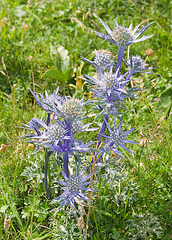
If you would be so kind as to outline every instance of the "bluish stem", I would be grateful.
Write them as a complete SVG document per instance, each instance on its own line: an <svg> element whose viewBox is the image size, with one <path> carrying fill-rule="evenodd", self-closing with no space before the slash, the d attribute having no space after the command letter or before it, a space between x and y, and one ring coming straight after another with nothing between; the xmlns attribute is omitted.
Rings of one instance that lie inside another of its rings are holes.
<svg viewBox="0 0 172 240"><path fill-rule="evenodd" d="M105 114L102 126L100 130L98 136L96 149L97 148L100 146L102 135L104 134L106 127L106 121L108 121L108 116L109 115Z"/></svg>
<svg viewBox="0 0 172 240"><path fill-rule="evenodd" d="M50 152L46 150L45 155L45 161L44 176L44 184L46 192L48 199L50 197L50 193L48 185L48 168L49 158L51 154Z"/></svg>
<svg viewBox="0 0 172 240"><path fill-rule="evenodd" d="M46 125L48 126L50 122L50 113L48 113Z"/></svg>
<svg viewBox="0 0 172 240"><path fill-rule="evenodd" d="M105 114L102 126L99 132L98 137L96 148L100 148L99 147L101 143L101 139L103 134L104 134L106 127L106 122L108 122L108 116L109 115ZM98 160L97 161L97 157L95 151L93 155L94 157L92 159L92 164L93 162L93 161L98 162L99 162L102 156L102 153Z"/></svg>
<svg viewBox="0 0 172 240"><path fill-rule="evenodd" d="M129 81L131 76L132 76L134 72L132 71L134 70L130 70L125 80L125 82L125 83L121 85L121 88L124 88L127 82L126 81Z"/></svg>
<svg viewBox="0 0 172 240"><path fill-rule="evenodd" d="M122 47L119 47L118 52L118 58L116 68L116 72L118 70L117 78L118 76L119 78L120 72L120 71L122 63L123 56L125 48L126 47L120 48Z"/></svg>
<svg viewBox="0 0 172 240"><path fill-rule="evenodd" d="M64 153L63 156L63 162L65 174L68 176L66 177L69 177L69 173L68 162L68 157L69 159L68 153Z"/></svg>
<svg viewBox="0 0 172 240"><path fill-rule="evenodd" d="M130 78L133 74L134 73L133 70L130 70L128 75L127 76L125 80L129 80Z"/></svg>
<svg viewBox="0 0 172 240"><path fill-rule="evenodd" d="M66 151L68 151L70 149L71 135L71 125L67 120L66 122L66 126L68 130L67 134L65 135L69 137L69 139L66 139L64 145ZM69 177L69 172L68 163L69 155L68 153L64 153L63 156L63 160L64 170L67 176Z"/></svg>

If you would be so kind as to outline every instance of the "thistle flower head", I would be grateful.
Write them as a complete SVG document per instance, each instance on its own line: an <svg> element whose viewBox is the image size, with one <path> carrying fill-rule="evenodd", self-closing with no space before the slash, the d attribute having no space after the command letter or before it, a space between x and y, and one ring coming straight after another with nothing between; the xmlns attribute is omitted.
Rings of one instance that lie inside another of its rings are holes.
<svg viewBox="0 0 172 240"><path fill-rule="evenodd" d="M116 74L115 74L108 72L106 74L105 72L102 79L101 79L104 84L106 89L114 89L119 87L119 80L121 79L117 78Z"/></svg>
<svg viewBox="0 0 172 240"><path fill-rule="evenodd" d="M96 64L99 68L104 70L105 69L111 65L112 64L111 59L111 58L110 54L107 53L103 51L99 52L95 50L96 57L94 59L94 64Z"/></svg>
<svg viewBox="0 0 172 240"><path fill-rule="evenodd" d="M53 142L57 142L55 141L60 140L64 138L65 134L65 130L61 125L56 122L57 123L54 123L50 124L47 130L46 135L48 139L49 140Z"/></svg>
<svg viewBox="0 0 172 240"><path fill-rule="evenodd" d="M75 139L73 142L73 146L75 147L79 147L85 144L84 143L83 141L79 139Z"/></svg>
<svg viewBox="0 0 172 240"><path fill-rule="evenodd" d="M100 71L104 72L105 69L111 67L109 66L113 65L113 63L111 59L111 54L108 52L103 50L99 50L99 51L96 50L94 51L96 55L94 59L94 61L91 61L85 58L81 58L85 61L91 64L95 67L98 72Z"/></svg>
<svg viewBox="0 0 172 240"><path fill-rule="evenodd" d="M154 22L150 23L144 27L137 33L136 32L141 24L137 25L132 31L132 24L127 28L123 26L118 25L117 20L116 18L115 21L115 27L112 31L105 22L101 19L100 20L101 22L105 28L108 34L106 34L108 35L97 32L96 31L97 36L98 36L103 39L114 44L114 45L119 47L120 48L124 48L135 43L143 41L151 37L152 35L147 36L143 36L143 37L138 39L139 36L143 34L146 30L146 29Z"/></svg>
<svg viewBox="0 0 172 240"><path fill-rule="evenodd" d="M64 102L61 107L61 115L65 120L69 121L73 121L77 119L80 119L82 113L82 109L84 105L82 100L81 100L74 98L67 98Z"/></svg>
<svg viewBox="0 0 172 240"><path fill-rule="evenodd" d="M37 132L35 133L31 132L30 135L24 137L30 138L31 140L30 142L34 143L37 145L46 147L50 148L53 146L57 146L57 145L60 139L62 142L62 140L67 138L66 135L67 130L66 129L64 124L59 120L60 121L50 122L49 126L48 124L47 126L44 121L33 118L27 127L27 125L25 125L29 130L33 130Z"/></svg>
<svg viewBox="0 0 172 240"><path fill-rule="evenodd" d="M98 74L99 79L96 79L87 75L85 75L86 77L86 81L87 81L95 86L91 90L94 94L95 92L95 96L96 96L103 99L108 103L112 103L118 101L116 100L120 100L122 101L125 96L123 93L127 94L126 93L126 91L122 88L124 88L124 84L130 80L126 80L125 82L124 77L125 77L127 73L126 73L122 75L118 76L118 69L114 74L111 69L109 72L100 73L99 76Z"/></svg>
<svg viewBox="0 0 172 240"><path fill-rule="evenodd" d="M123 130L119 129L114 129L110 134L110 141L111 141L116 145L120 145L125 139L125 134Z"/></svg>
<svg viewBox="0 0 172 240"><path fill-rule="evenodd" d="M98 129L99 128L90 128L88 127L92 124L90 123L88 123L84 125L81 124L83 123L79 120L77 120L72 123L72 127L71 130L72 134L76 134L83 131L85 132L88 131L94 131Z"/></svg>
<svg viewBox="0 0 172 240"><path fill-rule="evenodd" d="M37 139L36 141L32 139L35 138L36 138L42 135L41 126L42 128L42 121L35 118L32 118L27 126L27 124L22 124L24 127L25 128L30 131L28 135L21 136L24 138L31 139L29 142L32 142L33 144L37 142Z"/></svg>
<svg viewBox="0 0 172 240"><path fill-rule="evenodd" d="M106 146L104 150L105 151L107 151L107 148L109 152L110 148L112 150L119 155L123 157L124 157L117 149L118 146L120 146L127 151L131 153L133 153L126 147L125 147L124 143L136 143L136 144L138 143L130 140L126 140L127 135L132 132L132 131L137 128L134 128L125 132L121 129L122 122L120 123L118 128L116 128L116 119L114 122L114 128L112 131L111 129L107 122L106 123L107 128L110 133L110 136L103 135L108 139L108 143L104 146Z"/></svg>
<svg viewBox="0 0 172 240"><path fill-rule="evenodd" d="M39 122L36 118L32 118L29 123L28 128L31 130L39 131L40 127L41 129L41 124Z"/></svg>
<svg viewBox="0 0 172 240"><path fill-rule="evenodd" d="M114 41L116 42L118 46L122 47L126 45L127 45L128 42L132 40L133 36L132 35L132 31L130 29L123 26L119 26L119 24L112 32L111 36Z"/></svg>
<svg viewBox="0 0 172 240"><path fill-rule="evenodd" d="M134 56L130 57L131 58L127 61L127 65L131 68L129 69L139 69L137 70L141 69L142 70L144 68L145 64L141 57L137 55L138 56Z"/></svg>
<svg viewBox="0 0 172 240"><path fill-rule="evenodd" d="M49 95L48 94L46 90L45 93L45 98L39 93L40 94L36 93L34 93L30 88L31 93L32 93L36 100L36 103L44 110L48 113L53 113L54 111L54 106L59 105L61 105L65 99L65 98L62 97L58 95L58 89L60 88L57 88L53 94Z"/></svg>
<svg viewBox="0 0 172 240"><path fill-rule="evenodd" d="M154 68L150 67L146 67L146 64L144 60L138 55L134 56L130 57L131 58L127 61L126 62L126 63L130 69L134 72L138 72L151 73L149 72L145 72L145 70L149 70Z"/></svg>
<svg viewBox="0 0 172 240"><path fill-rule="evenodd" d="M59 181L57 179L57 183L58 182L64 186L63 188L64 192L63 191L62 195L55 199L58 200L60 202L60 206L66 205L66 203L70 206L74 207L74 203L76 202L75 198L79 199L79 200L83 199L84 200L89 200L82 192L83 190L88 191L94 191L93 189L85 187L85 186L90 184L91 182L92 181L87 182L87 181L94 173L89 174L85 177L83 177L84 172L86 167L85 166L79 174L78 175L76 170L73 175L71 175L68 177L62 169L61 171L63 176L65 180L65 182Z"/></svg>
<svg viewBox="0 0 172 240"><path fill-rule="evenodd" d="M79 114L80 114L82 106L81 105L81 101L78 99L72 98L70 98L66 100L63 105L62 112L66 115L71 115L69 114L76 116Z"/></svg>
<svg viewBox="0 0 172 240"><path fill-rule="evenodd" d="M75 134L81 132L83 130L81 121L76 121L72 123L72 129L71 130L73 134Z"/></svg>

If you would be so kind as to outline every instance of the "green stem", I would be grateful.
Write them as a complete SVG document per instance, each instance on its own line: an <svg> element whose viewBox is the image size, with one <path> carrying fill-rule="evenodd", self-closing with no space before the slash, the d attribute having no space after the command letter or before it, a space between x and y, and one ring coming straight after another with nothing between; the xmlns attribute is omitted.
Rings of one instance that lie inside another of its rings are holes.
<svg viewBox="0 0 172 240"><path fill-rule="evenodd" d="M48 199L50 197L50 193L48 185L48 168L49 158L51 154L50 152L46 150L45 155L45 161L44 176L44 184L46 192Z"/></svg>

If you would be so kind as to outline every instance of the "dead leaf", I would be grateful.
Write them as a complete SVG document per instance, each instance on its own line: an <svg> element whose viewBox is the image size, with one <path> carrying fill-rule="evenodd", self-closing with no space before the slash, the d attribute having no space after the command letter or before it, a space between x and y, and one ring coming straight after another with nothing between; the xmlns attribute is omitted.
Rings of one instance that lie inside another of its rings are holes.
<svg viewBox="0 0 172 240"><path fill-rule="evenodd" d="M163 116L158 120L158 124L161 124L162 120L166 117L164 116Z"/></svg>
<svg viewBox="0 0 172 240"><path fill-rule="evenodd" d="M151 49L147 49L145 52L147 56L151 56L154 55L154 51Z"/></svg>
<svg viewBox="0 0 172 240"><path fill-rule="evenodd" d="M29 143L27 147L27 151L28 149L35 150L36 146L30 143Z"/></svg>
<svg viewBox="0 0 172 240"><path fill-rule="evenodd" d="M6 66L4 60L3 56L1 61L3 65L3 67L6 71Z"/></svg>
<svg viewBox="0 0 172 240"><path fill-rule="evenodd" d="M5 151L8 149L8 145L5 144L1 144L0 151L4 152Z"/></svg>
<svg viewBox="0 0 172 240"><path fill-rule="evenodd" d="M140 135L142 138L139 144L139 145L146 146L147 146L148 142L149 144L149 139L145 137L143 133L141 131Z"/></svg>
<svg viewBox="0 0 172 240"><path fill-rule="evenodd" d="M5 71L0 71L0 74L1 72L4 76L8 76L3 72Z"/></svg>
<svg viewBox="0 0 172 240"><path fill-rule="evenodd" d="M76 18L75 17L71 17L71 21L74 21L80 25L83 29L87 29L87 27L85 27L83 23Z"/></svg>

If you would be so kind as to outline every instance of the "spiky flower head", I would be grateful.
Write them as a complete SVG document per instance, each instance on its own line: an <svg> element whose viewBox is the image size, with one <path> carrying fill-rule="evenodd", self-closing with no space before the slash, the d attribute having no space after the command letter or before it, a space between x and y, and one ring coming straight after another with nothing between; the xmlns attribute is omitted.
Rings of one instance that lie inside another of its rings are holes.
<svg viewBox="0 0 172 240"><path fill-rule="evenodd" d="M65 134L65 130L60 124L56 122L57 123L54 123L50 124L47 130L46 135L48 139L49 140L53 142L53 143L64 138Z"/></svg>
<svg viewBox="0 0 172 240"><path fill-rule="evenodd" d="M59 89L58 87L53 94L48 95L47 91L45 91L45 99L42 94L38 93L34 93L30 88L31 93L32 93L36 100L36 103L44 110L48 113L53 113L54 111L54 106L58 105L58 106L62 104L65 99L65 98L58 95L58 91Z"/></svg>
<svg viewBox="0 0 172 240"><path fill-rule="evenodd" d="M103 50L99 50L99 51L96 50L94 51L96 55L94 59L94 61L91 61L85 58L81 58L85 61L93 65L96 69L97 71L101 70L100 71L104 72L105 69L111 67L109 66L113 65L113 63L111 59L111 54L108 52Z"/></svg>
<svg viewBox="0 0 172 240"><path fill-rule="evenodd" d="M90 128L88 127L92 124L90 123L89 123L82 125L82 122L79 120L75 121L72 123L72 128L71 130L72 134L76 134L80 132L96 131L98 128Z"/></svg>
<svg viewBox="0 0 172 240"><path fill-rule="evenodd" d="M117 147L120 146L127 151L131 153L133 153L126 147L125 147L124 143L136 143L136 144L138 143L130 140L128 140L126 139L127 135L132 132L132 131L137 128L133 128L125 132L121 129L122 122L120 123L118 128L116 128L116 121L114 121L114 128L112 131L111 129L107 122L106 123L107 129L109 130L110 134L110 136L103 135L108 139L108 140L104 150L106 151L111 149L112 150L119 155L123 157L124 157L122 153L117 150Z"/></svg>
<svg viewBox="0 0 172 240"><path fill-rule="evenodd" d="M21 124L23 125L25 129L29 130L29 134L27 135L21 136L24 138L31 139L31 141L28 141L34 143L38 141L36 139L36 141L32 139L38 137L42 135L41 126L42 128L42 119L41 121L35 118L32 118L29 123L30 124Z"/></svg>
<svg viewBox="0 0 172 240"><path fill-rule="evenodd" d="M71 132L74 134L81 132L83 128L82 129L82 125L81 121L76 121L72 123L72 127Z"/></svg>
<svg viewBox="0 0 172 240"><path fill-rule="evenodd" d="M127 28L123 26L118 25L117 20L116 18L115 21L115 27L112 31L105 22L101 19L100 20L101 22L105 28L108 34L108 35L97 32L95 32L99 37L107 41L112 43L116 46L121 47L119 48L124 48L135 43L143 41L151 37L152 35L147 36L143 36L143 37L138 39L139 36L143 34L146 30L146 29L154 22L150 23L144 27L137 33L136 32L141 24L137 25L132 31L132 24Z"/></svg>
<svg viewBox="0 0 172 240"><path fill-rule="evenodd" d="M33 130L37 132L35 133L31 132L30 135L26 136L23 137L32 139L29 141L37 145L46 147L50 148L55 145L56 147L60 139L61 141L66 138L66 134L67 130L65 129L65 125L60 121L50 122L49 126L48 124L47 126L44 121L34 118L30 121L29 125L25 125L29 130Z"/></svg>
<svg viewBox="0 0 172 240"><path fill-rule="evenodd" d="M97 51L95 50L96 57L94 59L94 64L96 64L99 68L104 70L105 69L111 65L112 63L111 59L111 55L104 51Z"/></svg>
<svg viewBox="0 0 172 240"><path fill-rule="evenodd" d="M128 42L132 40L132 32L129 30L130 29L123 26L119 26L119 24L112 32L112 39L114 39L118 46L122 47L126 45Z"/></svg>
<svg viewBox="0 0 172 240"><path fill-rule="evenodd" d="M138 55L136 56L134 56L130 57L130 58L127 62L127 64L130 68L131 69L138 71L136 70L142 70L144 68L145 64L141 57Z"/></svg>
<svg viewBox="0 0 172 240"><path fill-rule="evenodd" d="M91 176L95 174L96 173L91 173L84 177L83 176L86 166L85 166L79 174L78 174L76 170L75 173L72 175L67 176L65 172L62 169L61 171L63 176L65 180L65 182L59 181L57 179L57 183L58 182L64 186L63 188L64 192L63 191L62 195L55 199L59 201L61 207L67 204L72 207L74 207L74 203L76 202L75 198L77 198L79 200L85 200L89 201L89 200L82 192L83 190L88 191L94 191L93 189L85 187L85 186L90 184L91 182L92 181L86 182Z"/></svg>
<svg viewBox="0 0 172 240"><path fill-rule="evenodd" d="M119 84L120 80L121 79L117 78L116 74L115 74L109 72L105 72L101 80L103 81L101 82L103 82L106 89L112 89L119 88Z"/></svg>
<svg viewBox="0 0 172 240"><path fill-rule="evenodd" d="M146 67L146 64L144 60L138 55L137 55L135 56L129 57L131 58L127 61L126 62L126 63L130 69L134 72L140 72L149 73L151 72L146 72L146 70L154 69L151 67Z"/></svg>
<svg viewBox="0 0 172 240"><path fill-rule="evenodd" d="M70 97L66 99L62 105L60 111L60 115L67 121L73 121L77 119L81 119L80 118L82 114L82 109L84 105L82 100L81 100L74 98L70 98Z"/></svg>
<svg viewBox="0 0 172 240"><path fill-rule="evenodd" d="M97 97L105 99L106 101L110 103L114 102L118 100L122 100L125 96L126 92L123 88L124 88L125 84L126 83L131 80L129 80L125 81L124 78L125 77L127 73L118 76L118 69L114 74L111 69L109 72L99 73L98 77L100 78L98 79L96 79L90 76L86 75L86 79L84 79L93 85L94 85L94 89L93 87L91 90Z"/></svg>
<svg viewBox="0 0 172 240"><path fill-rule="evenodd" d="M110 134L110 141L111 141L117 146L123 143L125 139L125 134L123 130L121 129L114 129Z"/></svg>
<svg viewBox="0 0 172 240"><path fill-rule="evenodd" d="M26 126L31 130L36 130L34 131L39 132L40 127L41 129L41 124L39 122L36 118L32 118L30 121L28 126L26 125L24 126Z"/></svg>

